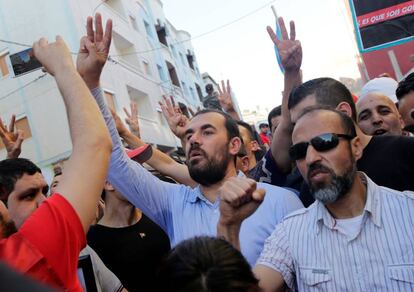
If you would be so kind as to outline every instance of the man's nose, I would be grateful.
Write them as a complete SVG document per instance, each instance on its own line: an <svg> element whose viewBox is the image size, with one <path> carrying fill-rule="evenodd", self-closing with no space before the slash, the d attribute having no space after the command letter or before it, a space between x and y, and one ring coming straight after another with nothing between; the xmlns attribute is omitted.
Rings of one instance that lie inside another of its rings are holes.
<svg viewBox="0 0 414 292"><path fill-rule="evenodd" d="M320 161L321 159L320 153L316 150L315 149L312 145L309 145L307 149L306 158L306 163L308 167L312 164L317 161Z"/></svg>

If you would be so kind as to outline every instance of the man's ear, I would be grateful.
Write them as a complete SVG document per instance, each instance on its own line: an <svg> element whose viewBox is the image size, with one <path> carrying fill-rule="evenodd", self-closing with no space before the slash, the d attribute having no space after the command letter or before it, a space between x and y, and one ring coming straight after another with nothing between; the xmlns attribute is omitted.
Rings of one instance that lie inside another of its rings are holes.
<svg viewBox="0 0 414 292"><path fill-rule="evenodd" d="M338 110L344 113L350 117L352 118L352 109L349 103L345 102L341 102L341 104L340 102L336 108L336 110Z"/></svg>
<svg viewBox="0 0 414 292"><path fill-rule="evenodd" d="M362 156L363 152L363 146L359 137L357 136L351 140L351 145L352 153L355 159L355 161L359 160Z"/></svg>
<svg viewBox="0 0 414 292"><path fill-rule="evenodd" d="M250 166L250 161L248 156L243 156L245 157L238 158L241 160L240 167L242 169L238 169L241 171L245 174L247 174L249 170Z"/></svg>
<svg viewBox="0 0 414 292"><path fill-rule="evenodd" d="M113 184L111 184L107 181L106 180L104 187L105 190L108 191L115 191L115 188L111 185Z"/></svg>
<svg viewBox="0 0 414 292"><path fill-rule="evenodd" d="M260 150L261 150L261 149L258 142L255 140L254 140L250 142L251 150L252 152L256 152Z"/></svg>
<svg viewBox="0 0 414 292"><path fill-rule="evenodd" d="M240 138L238 137L233 137L229 142L229 154L233 155L234 156L238 154L240 150L241 144L242 143Z"/></svg>

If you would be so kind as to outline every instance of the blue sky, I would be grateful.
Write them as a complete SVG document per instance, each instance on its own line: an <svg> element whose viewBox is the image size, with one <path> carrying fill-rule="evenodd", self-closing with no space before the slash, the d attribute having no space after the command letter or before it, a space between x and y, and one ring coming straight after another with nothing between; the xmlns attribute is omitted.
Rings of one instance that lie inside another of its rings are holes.
<svg viewBox="0 0 414 292"><path fill-rule="evenodd" d="M257 104L269 109L280 104L283 87L283 77L277 65L273 47L266 31L266 26L275 24L274 16L269 6L238 22L206 36L193 40L193 44L201 72L209 72L216 81L223 79L230 79L234 91L242 109L253 109ZM357 54L355 42L345 16L343 0L278 0L273 3L279 15L284 17L286 21L295 20L296 25L297 37L302 43L304 54L304 58L302 67L305 81L317 77L327 76L335 78L344 77L360 77L354 56ZM196 36L240 17L266 4L269 0L211 0L207 1L195 0L163 0L165 15L176 28L188 31L192 36Z"/></svg>

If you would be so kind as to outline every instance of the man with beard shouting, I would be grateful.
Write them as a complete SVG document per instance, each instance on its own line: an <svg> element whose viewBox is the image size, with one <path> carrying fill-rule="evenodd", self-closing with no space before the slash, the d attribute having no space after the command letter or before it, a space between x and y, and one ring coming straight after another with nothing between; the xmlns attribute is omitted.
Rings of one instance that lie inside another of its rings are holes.
<svg viewBox="0 0 414 292"><path fill-rule="evenodd" d="M363 148L354 126L352 119L343 113L331 109L309 108L299 117L293 131L292 137L293 145L290 150L291 159L295 161L302 175L306 180L316 201L308 208L299 210L287 216L266 241L264 249L254 270L264 291L284 291L284 286L301 291L407 291L413 289L414 237L413 231L414 221L414 192L401 192L379 186L363 173L356 170L356 160L361 157ZM218 229L233 245L238 246L237 231L240 222L253 211L260 201L255 193L230 197L224 194L222 198L220 223Z"/></svg>

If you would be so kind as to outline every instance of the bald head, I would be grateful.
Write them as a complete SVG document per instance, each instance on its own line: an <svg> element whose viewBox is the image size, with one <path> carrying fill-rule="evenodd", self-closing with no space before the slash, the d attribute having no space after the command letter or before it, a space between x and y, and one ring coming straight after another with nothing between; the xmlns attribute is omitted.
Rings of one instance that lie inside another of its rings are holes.
<svg viewBox="0 0 414 292"><path fill-rule="evenodd" d="M359 99L356 105L358 125L365 134L372 135L402 135L402 129L404 126L403 122L396 106L392 100L384 94L377 92L369 93Z"/></svg>

